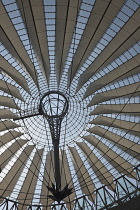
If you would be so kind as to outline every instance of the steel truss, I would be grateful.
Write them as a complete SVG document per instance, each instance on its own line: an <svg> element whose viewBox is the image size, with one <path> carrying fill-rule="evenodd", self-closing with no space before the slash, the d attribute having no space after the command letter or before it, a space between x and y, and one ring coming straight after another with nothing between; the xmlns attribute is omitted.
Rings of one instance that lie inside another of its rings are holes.
<svg viewBox="0 0 140 210"><path fill-rule="evenodd" d="M102 188L96 189L96 198L95 203L91 203L88 199L87 196L83 196L77 199L75 199L74 204L73 210L101 210L116 207L120 205L130 201L132 199L137 198L140 194L140 188L139 184L140 178L140 165L139 165L133 170L135 170L137 179L135 180L131 179L131 181L124 175L114 180L115 185L116 183L116 188L114 192L111 191L105 186L100 187ZM18 207L18 202L5 198L3 202L3 203L0 204L0 209L3 210L19 210ZM66 205L65 203L51 205L51 209L54 210L67 210ZM27 206L27 210L43 210L44 206L38 205L34 205L30 206ZM46 210L48 208L46 207L45 207ZM20 202L20 206L22 205Z"/></svg>

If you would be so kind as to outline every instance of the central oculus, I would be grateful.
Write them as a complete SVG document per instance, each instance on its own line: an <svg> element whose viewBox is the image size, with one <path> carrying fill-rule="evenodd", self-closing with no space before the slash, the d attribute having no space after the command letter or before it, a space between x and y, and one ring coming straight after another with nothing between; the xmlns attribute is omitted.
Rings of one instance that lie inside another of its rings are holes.
<svg viewBox="0 0 140 210"><path fill-rule="evenodd" d="M60 171L59 152L60 133L61 129L61 123L68 110L68 100L65 95L58 91L49 91L41 98L39 106L39 113L43 115L47 120L49 124L52 140L54 152L54 157L55 179L55 183L52 183L52 186L47 186L48 189L53 195L54 196L50 195L48 196L54 200L59 202L72 193L72 188L68 188L68 185L65 186L64 189L61 189L61 178Z"/></svg>
<svg viewBox="0 0 140 210"><path fill-rule="evenodd" d="M41 99L39 108L43 115L47 118L63 118L66 114L68 110L68 101L65 95L64 96L61 92L57 91L50 91L46 93Z"/></svg>

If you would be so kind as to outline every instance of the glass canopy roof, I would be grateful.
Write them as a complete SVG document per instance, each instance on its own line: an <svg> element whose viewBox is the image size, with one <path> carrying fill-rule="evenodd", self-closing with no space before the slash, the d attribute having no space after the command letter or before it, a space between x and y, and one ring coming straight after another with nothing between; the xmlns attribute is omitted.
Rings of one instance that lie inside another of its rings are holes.
<svg viewBox="0 0 140 210"><path fill-rule="evenodd" d="M34 209L59 209L60 207L70 209L78 209L76 202L84 196L92 207L97 201L96 190L104 186L112 196L116 189L115 179L123 175L135 185L137 178L135 167L139 166L140 154L140 17L140 0L32 0L1 0L0 5L0 36L1 42L0 49L1 53L0 62L0 156L0 187L1 203L6 199L17 202L19 209L29 209L29 205ZM50 125L47 119L39 110L41 99L52 90L53 94L51 112L49 104L51 99L43 103L48 113L54 112L61 113L64 105L63 96L68 100L68 110L61 123L59 150L59 157L61 181L61 191L67 185L72 188L72 193L63 199L57 207L57 201L48 196L52 195L48 188L55 183L55 173L54 148ZM59 103L54 99L59 98Z"/></svg>

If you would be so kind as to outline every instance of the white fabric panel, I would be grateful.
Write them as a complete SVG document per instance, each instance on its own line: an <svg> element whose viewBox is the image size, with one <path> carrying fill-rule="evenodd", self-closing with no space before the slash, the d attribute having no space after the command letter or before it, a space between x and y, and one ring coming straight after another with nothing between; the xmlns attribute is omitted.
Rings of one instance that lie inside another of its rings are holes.
<svg viewBox="0 0 140 210"><path fill-rule="evenodd" d="M140 128L140 123L135 123L127 121L115 119L108 117L100 116L96 118L94 119L96 120L91 121L90 124L101 125L109 126L110 128L110 126L116 128L122 129L126 131L127 132L128 130L130 134L131 133L134 134L130 131L134 131L136 134L136 135L140 136L140 132L139 134Z"/></svg>
<svg viewBox="0 0 140 210"><path fill-rule="evenodd" d="M61 1L57 1L56 12L56 58L55 56L56 62L56 72L58 83L60 80L60 74L62 74L61 70L62 60L61 60L64 55L63 54L63 50L64 50L63 46L65 41L65 31L67 26L66 26L69 16L69 6L70 0L68 3L68 0L63 0ZM75 8L74 11L76 12Z"/></svg>
<svg viewBox="0 0 140 210"><path fill-rule="evenodd" d="M51 210L53 208L51 206L47 206L47 210ZM46 210L46 206L44 206L40 209L45 210Z"/></svg>
<svg viewBox="0 0 140 210"><path fill-rule="evenodd" d="M34 156L33 160L30 166L30 169L29 169L23 184L17 199L18 201L24 204L30 204L32 201L36 185L37 180L39 175L40 167L42 157L43 149L39 149L41 150L36 150L36 152Z"/></svg>
<svg viewBox="0 0 140 210"><path fill-rule="evenodd" d="M5 106L11 108L12 108L20 110L20 107L15 103L13 99L6 96L0 96L0 106Z"/></svg>
<svg viewBox="0 0 140 210"><path fill-rule="evenodd" d="M123 87L118 88L108 91L96 94L92 99L88 106L90 106L106 101L117 98L122 97L130 97L139 96L140 94L140 82L135 83L130 85L127 85Z"/></svg>
<svg viewBox="0 0 140 210"><path fill-rule="evenodd" d="M97 0L99 1L96 1L91 12L91 14L88 21L83 34L82 38L80 42L77 50L74 57L72 67L72 78L73 78L79 66L80 67L82 65L87 58L98 43L100 39L106 31L109 26L123 4L124 4L125 0L114 0L113 2L101 0Z"/></svg>
<svg viewBox="0 0 140 210"><path fill-rule="evenodd" d="M65 29L63 23L64 25L65 20L64 20L66 15L65 13L63 17L62 11L64 14L64 12L65 11L61 10L61 15L59 22L56 23L56 51L57 67L59 67L59 69L57 75L63 71L67 57L69 50L71 42L75 28L77 15L77 7L79 7L78 3L80 2L77 0L69 0L69 4L67 20L66 26L65 37L64 35L64 31ZM60 11L60 10L65 5L66 5L67 0L59 1L58 10ZM63 53L62 50L62 44L63 46ZM59 13L58 15L60 16L60 12ZM58 0L57 3L58 5ZM58 55L58 60L57 58ZM64 40L64 44L63 42ZM58 19L57 20L58 22ZM58 25L59 24L61 25Z"/></svg>
<svg viewBox="0 0 140 210"><path fill-rule="evenodd" d="M0 164L2 170L6 165L7 165L10 160L15 154L19 149L29 141L21 139L16 141L14 143L0 155Z"/></svg>
<svg viewBox="0 0 140 210"><path fill-rule="evenodd" d="M16 87L2 80L0 80L0 90L4 91L4 92L13 96L21 100L21 101L25 101L24 100L19 91Z"/></svg>
<svg viewBox="0 0 140 210"><path fill-rule="evenodd" d="M0 146L2 146L7 143L16 138L21 136L22 135L24 134L20 132L18 132L13 130L13 131L8 132L1 136L0 137Z"/></svg>
<svg viewBox="0 0 140 210"><path fill-rule="evenodd" d="M3 119L11 119L19 117L13 113L9 110L5 109L0 109L0 118Z"/></svg>
<svg viewBox="0 0 140 210"><path fill-rule="evenodd" d="M2 29L1 28L2 37L1 35L1 40L4 45L8 50L20 63L29 74L36 84L36 77L33 64L32 63L21 41L10 19L2 3L3 2L0 2L1 14L0 12L1 17L0 22Z"/></svg>
<svg viewBox="0 0 140 210"><path fill-rule="evenodd" d="M99 159L98 159L89 147L83 142L81 143L77 143L77 144L80 148L85 154L87 156L87 160L101 183L107 185L110 190L114 190L115 188L115 184L113 184L113 179L114 177L112 175Z"/></svg>
<svg viewBox="0 0 140 210"><path fill-rule="evenodd" d="M136 178L136 174L137 173L133 172L133 166L127 161L116 153L111 149L108 147L103 143L93 136L91 135L87 136L84 136L83 138L95 147L96 147L96 148L103 156L115 169L121 173L125 174L126 175L131 178Z"/></svg>
<svg viewBox="0 0 140 210"><path fill-rule="evenodd" d="M97 106L90 114L92 115L105 114L117 113L129 115L139 116L140 114L140 104L136 104L138 103L134 104L109 104Z"/></svg>
<svg viewBox="0 0 140 210"><path fill-rule="evenodd" d="M139 8L128 21L112 40L105 48L101 53L89 67L80 77L80 79L78 85L78 90L82 87L84 83L88 81L94 74L98 72L114 60L120 55L136 43L139 39L139 35L140 31L139 26L139 18L140 8Z"/></svg>
<svg viewBox="0 0 140 210"><path fill-rule="evenodd" d="M53 157L54 155L52 149L46 156L46 161L45 165L44 178L42 184L42 188L40 196L40 203L45 206L51 205L54 201L51 199L46 197L49 195L51 195L51 192L48 191L47 186L52 186L51 184L53 183L54 185L54 157Z"/></svg>
<svg viewBox="0 0 140 210"><path fill-rule="evenodd" d="M100 59L104 58L103 59L103 61L106 61L98 68L97 72L104 68L121 55L136 43L140 40L139 39L140 30L138 20L139 22L139 18L140 8L134 15L126 25L121 29L119 34L117 35L116 35L115 39L113 39L107 47L107 49L102 52L100 56ZM132 28L132 25L134 21L134 28ZM119 47L118 49L118 45L120 45ZM125 43L122 42L124 41ZM120 44L121 42L121 46ZM115 53L114 51L115 49ZM97 64L97 61L96 62Z"/></svg>
<svg viewBox="0 0 140 210"><path fill-rule="evenodd" d="M34 147L35 146L27 146L23 151L12 167L8 172L5 177L2 181L1 183L0 192L1 196L6 197L8 197L11 193L15 186L21 174L23 169L24 169L26 162L30 154Z"/></svg>
<svg viewBox="0 0 140 210"><path fill-rule="evenodd" d="M39 1L38 0L30 1L26 0L22 1L21 0L17 0L17 3L20 9L22 16L27 28L29 37L34 49L38 59L40 65L40 69L41 69L45 77L49 82L50 71L49 62L48 47L46 34L46 30L45 17L43 5L43 0Z"/></svg>
<svg viewBox="0 0 140 210"><path fill-rule="evenodd" d="M9 75L13 80L17 82L17 84L18 84L25 90L29 93L30 93L27 82L26 81L24 77L13 67L6 61L8 60L5 60L0 54L0 69ZM12 89L14 88L10 89L11 91L15 91ZM11 86L8 87L11 88ZM4 88L6 89L5 86Z"/></svg>
<svg viewBox="0 0 140 210"><path fill-rule="evenodd" d="M12 121L8 120L3 120L5 121L1 121L0 124L0 132L6 130L13 129L21 126L17 124Z"/></svg>
<svg viewBox="0 0 140 210"><path fill-rule="evenodd" d="M53 208L51 206L47 206L47 210L51 210ZM41 210L46 210L46 206L41 208L43 209Z"/></svg>
<svg viewBox="0 0 140 210"><path fill-rule="evenodd" d="M15 61L16 59L18 64L19 62L19 64L24 70L33 80L37 85L36 77L35 76L35 72L33 76L33 73L30 72L33 71L29 69L31 68L29 68L23 58L23 60L22 60L14 47L13 46L10 40L8 39L7 34L6 35L0 26L0 28L1 38L2 36L1 41L2 43L9 52L15 59ZM26 52L24 48L18 50L22 51L20 53L21 55L25 53L23 52ZM18 38L19 40L18 41L16 40L17 42L17 44L19 44L18 42L19 41L20 42L21 42L20 40L18 36L17 38L16 36L17 40ZM29 58L27 57L26 59L28 60ZM10 31L7 32L10 33ZM34 68L33 65L32 68ZM27 54L26 56L28 56ZM18 49L18 46L17 47ZM31 64L32 66L32 63Z"/></svg>
<svg viewBox="0 0 140 210"><path fill-rule="evenodd" d="M88 131L104 138L116 144L117 148L118 147L127 153L136 158L139 160L140 160L140 145L134 142L127 139L126 138L114 133L106 130L106 129L103 128L98 126L94 126L94 127L88 130Z"/></svg>
<svg viewBox="0 0 140 210"><path fill-rule="evenodd" d="M64 187L68 184L68 188L69 187L74 189L74 185L72 180L72 176L71 175L69 166L68 161L66 154L67 153L63 150L61 150L60 160L61 180L61 185L62 191ZM75 190L72 194L64 199L65 202L70 202L72 203L69 203L66 205L68 209L73 209L74 205L74 202L71 202L74 200L76 196L75 192Z"/></svg>
<svg viewBox="0 0 140 210"><path fill-rule="evenodd" d="M123 64L117 68L114 69L114 70L103 76L94 82L89 85L86 91L84 98L88 97L90 95L103 87L104 87L108 84L113 82L113 83L126 78L134 75L139 73L140 71L140 54L138 54L133 58Z"/></svg>
<svg viewBox="0 0 140 210"><path fill-rule="evenodd" d="M71 152L73 158L73 162L76 172L81 188L82 192L87 195L90 201L93 202L95 201L95 194L93 193L95 189L95 185L94 185L93 181L89 175L89 174L85 166L83 161L81 159L77 151L74 147L69 147L69 149Z"/></svg>

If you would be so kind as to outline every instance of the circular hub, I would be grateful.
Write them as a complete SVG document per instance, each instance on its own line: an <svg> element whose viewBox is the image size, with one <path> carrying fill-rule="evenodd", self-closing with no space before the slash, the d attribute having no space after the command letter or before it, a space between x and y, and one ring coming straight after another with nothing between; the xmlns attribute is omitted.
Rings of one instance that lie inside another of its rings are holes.
<svg viewBox="0 0 140 210"><path fill-rule="evenodd" d="M40 102L39 110L45 117L50 118L62 118L64 117L68 110L68 101L66 97L60 92L56 91L50 91L46 93L42 98Z"/></svg>
<svg viewBox="0 0 140 210"><path fill-rule="evenodd" d="M61 119L60 145L61 146L67 145L79 140L81 137L85 135L86 131L91 125L88 125L88 123L93 117L89 115L91 108L87 106L89 102L89 97L82 101L83 94L82 90L78 92L79 93L74 95L74 90L69 94L65 92L64 93L60 91L52 90L48 91L42 95L41 99L37 94L32 98L26 98L26 103L24 103L24 110L27 110L27 114L23 112L23 115L33 115L32 117L26 118L20 120L21 126L25 129L22 131L26 133L26 138L30 138L31 135L33 140L40 148L45 147L47 151L53 146L52 142L52 138L50 130L49 121L57 118ZM40 114L34 116L35 113L39 113ZM22 104L17 104L20 106Z"/></svg>

